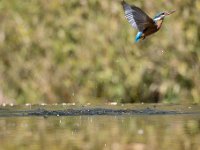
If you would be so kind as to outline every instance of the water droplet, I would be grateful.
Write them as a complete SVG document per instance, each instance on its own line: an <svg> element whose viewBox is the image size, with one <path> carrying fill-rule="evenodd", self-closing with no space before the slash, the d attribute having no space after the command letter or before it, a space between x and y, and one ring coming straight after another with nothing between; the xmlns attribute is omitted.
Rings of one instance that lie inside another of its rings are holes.
<svg viewBox="0 0 200 150"><path fill-rule="evenodd" d="M62 103L63 107L64 106L68 105L66 103Z"/></svg>
<svg viewBox="0 0 200 150"><path fill-rule="evenodd" d="M26 103L25 106L31 106L31 104L30 103Z"/></svg>
<svg viewBox="0 0 200 150"><path fill-rule="evenodd" d="M44 106L48 104L42 103L40 104L43 106Z"/></svg>
<svg viewBox="0 0 200 150"><path fill-rule="evenodd" d="M10 103L10 106L14 106L14 104L12 103Z"/></svg>
<svg viewBox="0 0 200 150"><path fill-rule="evenodd" d="M117 105L117 102L112 102L110 103L108 104L110 105Z"/></svg>
<svg viewBox="0 0 200 150"><path fill-rule="evenodd" d="M139 129L138 132L139 135L143 135L144 134L144 130L143 129Z"/></svg>

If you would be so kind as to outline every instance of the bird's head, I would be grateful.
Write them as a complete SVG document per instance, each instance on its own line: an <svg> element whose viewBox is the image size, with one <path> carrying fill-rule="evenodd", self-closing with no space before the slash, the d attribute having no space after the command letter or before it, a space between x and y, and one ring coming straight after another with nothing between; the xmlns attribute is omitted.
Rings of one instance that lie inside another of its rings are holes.
<svg viewBox="0 0 200 150"><path fill-rule="evenodd" d="M173 11L165 12L158 13L153 19L155 22L160 21L158 20L163 20L166 16L170 15L176 11L174 9Z"/></svg>

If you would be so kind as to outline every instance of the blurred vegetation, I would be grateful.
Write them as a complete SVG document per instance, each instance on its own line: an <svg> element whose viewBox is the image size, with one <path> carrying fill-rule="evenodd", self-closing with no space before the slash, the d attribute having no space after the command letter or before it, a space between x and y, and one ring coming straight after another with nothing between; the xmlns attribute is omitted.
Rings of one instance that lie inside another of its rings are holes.
<svg viewBox="0 0 200 150"><path fill-rule="evenodd" d="M12 100L16 103L35 103L76 102L80 103L93 102L106 102L110 101L125 102L165 102L188 103L199 103L200 101L200 37L200 20L198 19L200 11L200 1L196 0L189 1L187 0L166 1L162 0L156 1L152 0L142 1L127 0L127 2L132 3L142 8L152 17L159 11L177 9L176 13L165 19L164 24L159 32L136 44L134 41L136 31L131 28L124 16L119 0L70 0L66 1L62 0L30 0L26 1L18 0L0 0L0 102Z"/></svg>

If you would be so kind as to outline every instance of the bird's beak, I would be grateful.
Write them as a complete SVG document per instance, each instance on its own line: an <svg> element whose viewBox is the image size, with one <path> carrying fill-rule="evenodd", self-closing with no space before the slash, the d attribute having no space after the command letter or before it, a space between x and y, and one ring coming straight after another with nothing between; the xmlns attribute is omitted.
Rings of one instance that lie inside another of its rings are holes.
<svg viewBox="0 0 200 150"><path fill-rule="evenodd" d="M167 12L166 15L166 16L169 15L173 14L176 10L172 10L174 11Z"/></svg>

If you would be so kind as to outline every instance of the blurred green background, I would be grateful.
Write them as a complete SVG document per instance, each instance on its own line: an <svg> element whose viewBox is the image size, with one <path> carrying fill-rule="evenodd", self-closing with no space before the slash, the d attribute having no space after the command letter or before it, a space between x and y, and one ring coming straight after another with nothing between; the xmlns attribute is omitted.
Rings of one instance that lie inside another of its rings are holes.
<svg viewBox="0 0 200 150"><path fill-rule="evenodd" d="M17 104L30 103L51 103L74 102L83 104L89 102L93 103L98 102L102 103L111 101L122 102L153 102L196 103L200 102L200 30L200 1L196 0L178 0L174 1L170 0L152 0L140 1L128 0L126 1L144 9L152 18L158 12L166 10L172 10L177 9L176 13L165 19L163 26L159 32L136 44L134 41L136 31L132 29L126 20L119 0L30 0L26 1L22 0L0 0L0 103L13 102Z"/></svg>

